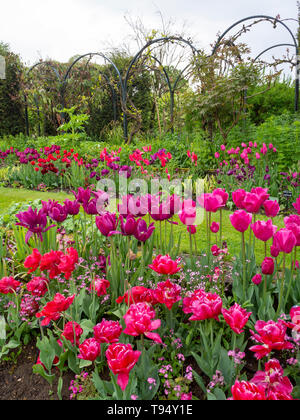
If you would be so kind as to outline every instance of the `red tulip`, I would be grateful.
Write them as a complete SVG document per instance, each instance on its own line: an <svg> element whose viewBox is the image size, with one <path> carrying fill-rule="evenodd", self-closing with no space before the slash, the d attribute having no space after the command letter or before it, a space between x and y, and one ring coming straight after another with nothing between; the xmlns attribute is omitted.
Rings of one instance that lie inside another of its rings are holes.
<svg viewBox="0 0 300 420"><path fill-rule="evenodd" d="M120 297L115 301L119 304L121 304L124 300L127 305L130 305L142 302L146 302L153 305L157 303L157 302L154 296L153 290L141 286L137 286L132 288L124 294L125 295Z"/></svg>
<svg viewBox="0 0 300 420"><path fill-rule="evenodd" d="M179 260L173 261L170 257L169 255L164 256L160 255L158 255L153 262L149 267L157 273L159 274L166 275L173 275L180 271L182 269L178 266Z"/></svg>
<svg viewBox="0 0 300 420"><path fill-rule="evenodd" d="M37 249L33 249L33 251L31 255L26 258L24 263L24 267L29 269L28 274L30 274L37 270L39 266L42 256L38 250Z"/></svg>
<svg viewBox="0 0 300 420"><path fill-rule="evenodd" d="M299 216L300 214L300 194L296 201L297 202L293 203L293 207L294 207L298 214Z"/></svg>
<svg viewBox="0 0 300 420"><path fill-rule="evenodd" d="M74 345L74 337L76 341L76 345L79 346L79 342L80 338L83 333L83 330L79 324L75 322L68 322L65 326L62 335L64 337Z"/></svg>
<svg viewBox="0 0 300 420"><path fill-rule="evenodd" d="M47 293L48 289L47 285L48 287L49 280L45 278L41 277L35 277L28 283L27 284L27 289L31 294L33 296L40 297L44 296Z"/></svg>
<svg viewBox="0 0 300 420"><path fill-rule="evenodd" d="M16 291L17 287L18 287L22 284L18 281L17 281L12 277L5 277L0 280L0 293L5 295L10 294Z"/></svg>
<svg viewBox="0 0 300 420"><path fill-rule="evenodd" d="M244 198L243 203L243 207L247 212L255 214L258 213L262 204L262 200L260 196L257 194L253 193L249 193L247 192Z"/></svg>
<svg viewBox="0 0 300 420"><path fill-rule="evenodd" d="M211 232L217 234L219 232L220 228L220 224L216 222L213 222L211 226L210 227Z"/></svg>
<svg viewBox="0 0 300 420"><path fill-rule="evenodd" d="M232 193L232 197L235 204L239 209L244 209L243 204L244 199L246 194L246 191L242 189L238 189L240 190L237 190Z"/></svg>
<svg viewBox="0 0 300 420"><path fill-rule="evenodd" d="M130 344L125 344L117 343L109 346L106 352L106 356L109 368L110 368L114 375L118 375L118 379L117 382L123 391L125 390L128 384L130 371L134 368L141 354L140 350L135 352Z"/></svg>

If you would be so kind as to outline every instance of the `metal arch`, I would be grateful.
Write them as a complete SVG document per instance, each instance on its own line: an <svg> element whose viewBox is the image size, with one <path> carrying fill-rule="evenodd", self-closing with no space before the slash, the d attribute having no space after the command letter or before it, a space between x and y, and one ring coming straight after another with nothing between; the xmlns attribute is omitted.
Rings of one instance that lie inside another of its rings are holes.
<svg viewBox="0 0 300 420"><path fill-rule="evenodd" d="M294 47L294 45L292 44L284 43L282 44L277 44L266 49L259 54L254 60L255 63L262 55L271 50L279 47Z"/></svg>
<svg viewBox="0 0 300 420"><path fill-rule="evenodd" d="M300 72L299 46L297 41L293 33L289 27L282 21L277 18L272 17L267 15L253 15L255 16L250 16L242 19L238 21L229 27L218 39L213 49L212 54L213 55L215 54L220 44L223 39L227 34L229 32L235 27L246 21L251 20L260 19L264 19L268 21L272 21L277 23L283 26L289 33L292 38L293 42L293 47L295 47L297 60L296 70L295 93L295 112L298 112L299 108L299 88L300 82L299 78Z"/></svg>
<svg viewBox="0 0 300 420"><path fill-rule="evenodd" d="M61 82L61 77L59 73L55 67L53 66L52 62L46 61L47 62L41 61L31 66L26 72L26 76L30 76L28 75L37 67L41 65L43 65L49 67L55 74L60 84ZM26 93L24 93L25 113L25 119L26 135L29 136L29 127L28 106L27 97ZM36 106L38 117L38 133L40 136L40 112L38 100L36 95L35 94L34 101Z"/></svg>
<svg viewBox="0 0 300 420"><path fill-rule="evenodd" d="M198 54L198 51L189 40L183 39L185 38L174 36L169 37L159 38L150 41L142 47L138 53L134 56L130 63L125 76L123 84L123 93L122 98L123 102L126 106L127 101L128 83L131 70L134 65L141 56L146 49L153 45L161 42L165 43L172 42L176 42L176 41L184 43L189 46L192 50L194 54ZM128 139L128 127L127 116L124 111L124 137L127 142ZM171 90L172 92L172 87Z"/></svg>
<svg viewBox="0 0 300 420"><path fill-rule="evenodd" d="M165 67L161 62L159 59L154 56L151 55L150 58L156 61L161 67L166 79L169 90L170 96L170 112L171 128L171 132L174 133L174 129L173 125L174 121L174 111L175 101L174 99L177 86L180 80L181 80L184 73L191 65L192 64L189 64L180 72L173 85L173 87L169 76L169 75Z"/></svg>

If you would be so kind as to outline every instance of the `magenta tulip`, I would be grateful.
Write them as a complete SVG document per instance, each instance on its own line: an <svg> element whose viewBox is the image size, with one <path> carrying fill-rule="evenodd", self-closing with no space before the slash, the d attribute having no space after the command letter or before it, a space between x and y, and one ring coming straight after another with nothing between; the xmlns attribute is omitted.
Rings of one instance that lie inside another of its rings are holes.
<svg viewBox="0 0 300 420"><path fill-rule="evenodd" d="M250 226L256 238L264 242L266 242L272 238L273 238L274 234L276 233L277 227L272 224L272 220L268 220L267 222L263 221L258 221Z"/></svg>
<svg viewBox="0 0 300 420"><path fill-rule="evenodd" d="M279 202L275 201L268 200L264 202L264 206L265 212L267 217L269 217L273 218L277 216L280 210Z"/></svg>
<svg viewBox="0 0 300 420"><path fill-rule="evenodd" d="M233 227L238 231L242 233L246 232L248 229L252 221L252 215L243 210L237 210L234 214L230 215L230 220Z"/></svg>
<svg viewBox="0 0 300 420"><path fill-rule="evenodd" d="M274 236L274 245L278 248L280 252L282 252L286 254L290 254L293 250L297 244L297 240L293 232L288 229L285 228L278 231Z"/></svg>

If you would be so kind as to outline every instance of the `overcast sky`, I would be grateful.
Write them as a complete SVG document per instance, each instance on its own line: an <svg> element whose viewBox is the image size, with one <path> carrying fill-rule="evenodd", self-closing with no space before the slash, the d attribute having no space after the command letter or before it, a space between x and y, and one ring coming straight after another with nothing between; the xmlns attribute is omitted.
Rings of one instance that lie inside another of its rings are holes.
<svg viewBox="0 0 300 420"><path fill-rule="evenodd" d="M33 64L41 59L50 58L61 61L68 61L73 55L107 50L110 45L117 47L124 42L129 43L132 31L125 19L125 15L133 20L139 17L147 28L152 29L160 28L161 21L158 11L163 15L165 22L171 18L175 23L173 29L180 33L184 23L187 30L187 34L192 36L196 47L202 47L210 51L209 46L216 38L217 32L222 32L234 22L248 16L261 14L275 16L280 15L282 19L291 18L297 18L297 0L155 0L20 0L0 1L0 41L8 43L13 51L19 53L26 64ZM273 30L271 23L263 23L254 31L242 39L250 43L254 54L276 43L291 43L291 38L287 32L281 29ZM296 34L297 22L286 22L291 28ZM135 45L131 44L131 49L137 51Z"/></svg>

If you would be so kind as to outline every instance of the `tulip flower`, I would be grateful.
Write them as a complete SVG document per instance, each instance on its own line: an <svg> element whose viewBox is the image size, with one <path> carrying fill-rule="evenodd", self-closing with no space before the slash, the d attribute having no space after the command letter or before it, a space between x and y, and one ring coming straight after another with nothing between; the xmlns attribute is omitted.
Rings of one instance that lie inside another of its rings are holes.
<svg viewBox="0 0 300 420"><path fill-rule="evenodd" d="M255 353L255 357L259 360L268 355L274 350L285 350L293 348L293 344L286 340L286 332L287 328L282 321L274 322L276 321L270 321L266 322L262 321L258 321L255 326L256 333L251 330L252 337L259 343L263 343L260 345L256 345L250 348L250 352L251 351Z"/></svg>
<svg viewBox="0 0 300 420"><path fill-rule="evenodd" d="M230 215L230 220L233 227L238 231L242 233L246 232L248 229L251 223L252 219L252 215L243 210L237 210L234 214Z"/></svg>
<svg viewBox="0 0 300 420"><path fill-rule="evenodd" d="M24 227L28 230L25 237L25 241L27 244L32 235L36 235L43 242L43 236L42 234L46 232L56 225L47 226L47 217L43 210L38 211L37 209L33 210L30 206L27 212L20 213L16 215L20 222L15 225Z"/></svg>
<svg viewBox="0 0 300 420"><path fill-rule="evenodd" d="M262 276L261 274L257 274L252 278L252 282L256 285L258 286L259 285L262 283Z"/></svg>
<svg viewBox="0 0 300 420"><path fill-rule="evenodd" d="M273 218L277 216L280 210L280 207L278 202L276 201L266 200L263 205L265 210L266 216L269 217Z"/></svg>
<svg viewBox="0 0 300 420"><path fill-rule="evenodd" d="M41 297L45 295L48 291L48 286L49 280L45 278L41 277L35 277L28 283L27 284L27 289L31 294L32 296Z"/></svg>
<svg viewBox="0 0 300 420"><path fill-rule="evenodd" d="M294 207L298 214L299 216L300 214L300 194L296 201L297 202L293 203L293 207Z"/></svg>
<svg viewBox="0 0 300 420"><path fill-rule="evenodd" d="M70 215L74 216L79 214L80 208L80 204L77 200L73 201L67 199L67 200L64 201L64 206L68 215Z"/></svg>
<svg viewBox="0 0 300 420"><path fill-rule="evenodd" d="M137 222L136 228L134 233L134 237L139 241L142 242L146 242L152 235L155 229L154 223L151 223L148 228L147 224L144 219L139 219Z"/></svg>
<svg viewBox="0 0 300 420"><path fill-rule="evenodd" d="M234 385L231 390L232 396L231 400L238 401L262 401L266 400L266 397L264 388L253 383L242 381L243 382L236 381Z"/></svg>
<svg viewBox="0 0 300 420"><path fill-rule="evenodd" d="M219 232L220 228L220 224L216 222L213 222L211 226L210 227L211 232L217 234Z"/></svg>
<svg viewBox="0 0 300 420"><path fill-rule="evenodd" d="M262 263L262 267L261 265L262 270L262 274L267 275L273 275L274 273L275 268L274 261L272 258L268 257L266 257Z"/></svg>
<svg viewBox="0 0 300 420"><path fill-rule="evenodd" d="M156 314L154 310L145 302L141 302L134 305L131 305L124 317L126 327L123 333L129 335L136 337L142 335L162 345L161 337L156 333L151 332L161 327L161 320L154 320Z"/></svg>
<svg viewBox="0 0 300 420"><path fill-rule="evenodd" d="M274 236L274 245L282 252L286 254L290 254L293 250L297 243L297 239L292 231L286 228L279 230Z"/></svg>
<svg viewBox="0 0 300 420"><path fill-rule="evenodd" d="M221 297L216 294L208 293L201 289L195 291L191 296L183 299L183 311L188 314L192 312L192 317L190 317L189 321L195 321L199 320L202 321L208 319L214 319L219 321L219 316L221 313L223 303Z"/></svg>
<svg viewBox="0 0 300 420"><path fill-rule="evenodd" d="M65 326L62 335L62 337L64 337L74 345L74 339L75 341L76 346L79 346L79 340L83 333L83 330L79 324L75 322L68 322Z"/></svg>
<svg viewBox="0 0 300 420"><path fill-rule="evenodd" d="M79 347L80 355L79 353L78 358L84 360L93 362L94 361L100 356L101 351L101 347L99 342L93 338L89 338L84 341Z"/></svg>
<svg viewBox="0 0 300 420"><path fill-rule="evenodd" d="M95 291L98 297L104 296L107 295L107 290L110 286L110 282L105 279L97 279L91 283L90 289L91 291Z"/></svg>
<svg viewBox="0 0 300 420"><path fill-rule="evenodd" d="M66 298L62 295L58 293L57 293L52 301L47 303L40 313L36 314L37 319L38 318L44 318L41 324L43 326L47 326L53 319L53 321L57 321L61 316L61 312L65 311L70 307L73 302L75 298L75 295Z"/></svg>
<svg viewBox="0 0 300 420"><path fill-rule="evenodd" d="M141 351L134 351L131 344L125 344L117 343L109 346L106 352L106 356L109 367L113 374L118 376L117 382L123 392L128 385L130 372L134 367L138 361L141 354Z"/></svg>
<svg viewBox="0 0 300 420"><path fill-rule="evenodd" d="M264 242L266 242L271 239L275 235L277 228L277 226L272 225L272 221L271 219L266 222L264 221L258 221L251 225L251 228L256 238Z"/></svg>
<svg viewBox="0 0 300 420"><path fill-rule="evenodd" d="M33 251L31 255L26 258L24 263L24 267L29 269L28 274L30 274L37 270L40 264L41 258L42 260L42 256L40 253L37 249L33 249Z"/></svg>
<svg viewBox="0 0 300 420"><path fill-rule="evenodd" d="M293 386L288 378L289 377L284 377L284 371L280 364L278 360L273 359L265 364L265 371L258 371L250 382L253 383L264 388L267 395L271 393L276 394L287 396L289 400L293 391Z"/></svg>
<svg viewBox="0 0 300 420"><path fill-rule="evenodd" d="M103 319L101 323L96 325L94 328L94 338L100 343L106 343L111 344L116 343L118 342L123 330L123 328L119 322L117 321L108 321L104 319Z"/></svg>
<svg viewBox="0 0 300 420"><path fill-rule="evenodd" d="M166 282L160 283L156 286L158 287L154 290L154 296L158 303L166 305L166 306L170 311L172 309L173 305L177 302L181 300L181 296L180 295L181 291L181 287L175 284L174 284L170 282L172 281L168 280Z"/></svg>
<svg viewBox="0 0 300 420"><path fill-rule="evenodd" d="M235 333L239 335L244 332L243 329L247 323L252 313L248 312L239 305L237 303L228 310L224 309L223 307L222 312L222 313L226 322Z"/></svg>
<svg viewBox="0 0 300 420"><path fill-rule="evenodd" d="M170 257L169 255L164 256L160 255L158 255L154 260L152 264L148 266L154 271L159 274L166 275L173 275L177 273L182 269L178 266L179 260L173 261Z"/></svg>
<svg viewBox="0 0 300 420"><path fill-rule="evenodd" d="M121 304L124 300L126 304L130 306L130 305L142 302L146 302L152 305L158 304L157 303L157 301L154 295L154 291L151 289L146 288L142 286L137 286L132 288L124 294L125 295L120 297L115 301L119 304Z"/></svg>
<svg viewBox="0 0 300 420"><path fill-rule="evenodd" d="M20 282L16 280L12 277L5 277L0 280L0 293L5 295L14 293L16 290L21 284Z"/></svg>
<svg viewBox="0 0 300 420"><path fill-rule="evenodd" d="M244 199L246 194L246 191L242 189L241 189L234 191L232 194L232 198L237 208L238 207L240 209L244 209L243 204Z"/></svg>
<svg viewBox="0 0 300 420"><path fill-rule="evenodd" d="M111 236L117 232L118 218L117 220L116 214L110 213L106 213L104 214L96 217L96 225L102 234L103 235L107 237Z"/></svg>

